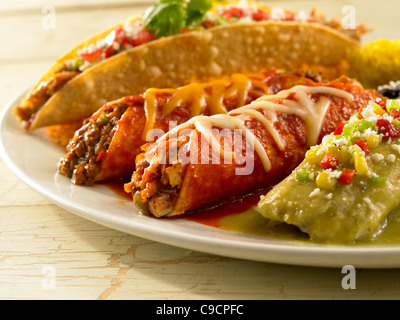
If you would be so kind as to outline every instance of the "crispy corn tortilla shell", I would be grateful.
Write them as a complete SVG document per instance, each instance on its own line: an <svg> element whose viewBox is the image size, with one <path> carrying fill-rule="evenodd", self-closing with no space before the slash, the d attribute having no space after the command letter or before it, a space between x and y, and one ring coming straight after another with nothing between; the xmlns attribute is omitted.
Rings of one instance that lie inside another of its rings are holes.
<svg viewBox="0 0 400 320"><path fill-rule="evenodd" d="M32 91L38 87L42 81L46 81L49 78L58 70L63 66L64 62L71 59L75 59L78 55L79 50L87 47L91 44L96 44L97 41L105 38L114 30L119 26L123 25L126 21L131 23L141 18L136 16L134 17L130 17L119 23L83 41L59 58L57 60L52 66L41 78L36 85L32 89Z"/></svg>
<svg viewBox="0 0 400 320"><path fill-rule="evenodd" d="M30 129L77 121L89 116L106 102L123 96L142 93L150 87L176 87L184 84L191 80L228 75L237 72L249 72L272 68L294 69L304 64L332 67L347 59L354 48L360 46L358 42L337 31L323 25L310 23L265 21L266 22L220 26L203 31L193 32L158 39L111 57L83 72L71 80L47 101L37 114Z"/></svg>

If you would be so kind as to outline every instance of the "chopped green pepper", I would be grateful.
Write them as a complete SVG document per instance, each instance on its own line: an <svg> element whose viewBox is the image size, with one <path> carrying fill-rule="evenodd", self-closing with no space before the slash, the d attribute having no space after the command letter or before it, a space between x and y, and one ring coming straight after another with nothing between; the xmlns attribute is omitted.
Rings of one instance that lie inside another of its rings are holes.
<svg viewBox="0 0 400 320"><path fill-rule="evenodd" d="M84 64L84 61L82 59L78 58L74 60L72 66L72 70L76 71L80 69L79 68Z"/></svg>
<svg viewBox="0 0 400 320"><path fill-rule="evenodd" d="M110 119L106 114L102 114L100 119L100 123L104 125L108 123L110 120Z"/></svg>
<svg viewBox="0 0 400 320"><path fill-rule="evenodd" d="M307 181L309 178L309 173L307 168L304 168L302 169L298 171L297 170L296 176L296 180L297 180L301 182Z"/></svg>
<svg viewBox="0 0 400 320"><path fill-rule="evenodd" d="M372 122L368 120L362 119L361 119L358 124L358 130L359 132L363 132L368 129L372 127Z"/></svg>
<svg viewBox="0 0 400 320"><path fill-rule="evenodd" d="M400 109L400 100L387 100L386 105L386 109L389 113L390 112L396 109Z"/></svg>
<svg viewBox="0 0 400 320"><path fill-rule="evenodd" d="M387 178L378 176L376 177L372 177L371 179L371 183L375 185L382 186L386 184L386 179Z"/></svg>

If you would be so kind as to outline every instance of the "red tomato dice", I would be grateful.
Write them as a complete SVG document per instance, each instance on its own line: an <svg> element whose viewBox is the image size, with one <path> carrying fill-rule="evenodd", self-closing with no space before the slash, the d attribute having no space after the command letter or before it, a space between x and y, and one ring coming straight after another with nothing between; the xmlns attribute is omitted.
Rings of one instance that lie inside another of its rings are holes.
<svg viewBox="0 0 400 320"><path fill-rule="evenodd" d="M101 48L98 49L92 52L86 52L80 53L80 57L84 60L90 62L96 61L97 59L101 58L102 52L103 52Z"/></svg>
<svg viewBox="0 0 400 320"><path fill-rule="evenodd" d="M334 134L334 135L338 135L342 134L344 126L345 126L345 123L341 122L343 123L339 124L339 126L335 129Z"/></svg>
<svg viewBox="0 0 400 320"><path fill-rule="evenodd" d="M354 142L354 145L358 145L362 150L365 154L365 155L369 155L370 153L369 146L368 148L368 143L364 140L358 140Z"/></svg>
<svg viewBox="0 0 400 320"><path fill-rule="evenodd" d="M348 169L344 168L338 180L341 183L347 185L349 185L352 181L355 174L355 170Z"/></svg>
<svg viewBox="0 0 400 320"><path fill-rule="evenodd" d="M384 136L383 138L387 140L387 139L392 138L400 138L400 130L395 127L392 123L385 119L383 119L382 117L378 119L376 124L380 129Z"/></svg>
<svg viewBox="0 0 400 320"><path fill-rule="evenodd" d="M325 170L330 169L334 170L339 166L339 162L338 158L334 157L329 153L327 153L320 163L321 167Z"/></svg>
<svg viewBox="0 0 400 320"><path fill-rule="evenodd" d="M151 34L148 29L144 29L141 31L134 37L130 40L130 44L133 46L136 46L145 43L149 42L155 39L155 35Z"/></svg>

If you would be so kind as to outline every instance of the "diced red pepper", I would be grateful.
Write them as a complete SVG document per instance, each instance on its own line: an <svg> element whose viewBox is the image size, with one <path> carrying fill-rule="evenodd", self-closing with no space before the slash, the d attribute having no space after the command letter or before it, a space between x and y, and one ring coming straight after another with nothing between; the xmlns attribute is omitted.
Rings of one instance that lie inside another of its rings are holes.
<svg viewBox="0 0 400 320"><path fill-rule="evenodd" d="M295 14L290 12L289 12L287 13L286 14L286 15L284 19L286 21L294 21L295 19Z"/></svg>
<svg viewBox="0 0 400 320"><path fill-rule="evenodd" d="M320 163L321 167L325 170L330 169L334 170L339 166L339 162L338 158L334 157L329 153L327 153Z"/></svg>
<svg viewBox="0 0 400 320"><path fill-rule="evenodd" d="M101 58L102 52L103 52L101 48L98 49L92 52L88 53L80 53L80 57L84 60L90 62L96 61L97 59Z"/></svg>
<svg viewBox="0 0 400 320"><path fill-rule="evenodd" d="M380 130L383 134L384 135L383 139L388 140L386 139L393 138L400 138L400 130L395 127L392 123L387 120L380 117L377 121L376 125L380 128Z"/></svg>
<svg viewBox="0 0 400 320"><path fill-rule="evenodd" d="M363 119L364 119L364 118L361 113L362 113L365 108L366 107L361 107L358 112L358 115L360 120Z"/></svg>
<svg viewBox="0 0 400 320"><path fill-rule="evenodd" d="M182 27L181 32L182 34L185 33L189 32L190 30L186 27Z"/></svg>
<svg viewBox="0 0 400 320"><path fill-rule="evenodd" d="M105 54L106 58L113 56L117 51L114 47L119 47L125 44L127 44L128 41L126 35L126 31L120 26L113 31L113 38L112 42L105 50Z"/></svg>
<svg viewBox="0 0 400 320"><path fill-rule="evenodd" d="M338 180L341 183L347 185L349 185L352 181L355 174L355 170L348 169L344 168Z"/></svg>
<svg viewBox="0 0 400 320"><path fill-rule="evenodd" d="M206 28L207 29L213 27L213 23L209 20L206 20L202 22L201 25L202 26Z"/></svg>
<svg viewBox="0 0 400 320"><path fill-rule="evenodd" d="M121 44L121 43L126 44L127 42L126 31L120 26L116 28L114 32L114 42L117 42Z"/></svg>
<svg viewBox="0 0 400 320"><path fill-rule="evenodd" d="M342 134L344 126L345 126L345 123L341 122L343 123L339 124L339 126L335 129L334 134L334 135L338 135Z"/></svg>
<svg viewBox="0 0 400 320"><path fill-rule="evenodd" d="M101 150L96 159L96 163L97 162L103 161L101 160L105 157L106 153L106 150Z"/></svg>
<svg viewBox="0 0 400 320"><path fill-rule="evenodd" d="M386 105L387 101L385 100L378 100L376 101L375 102L375 103L382 107L385 111L386 109Z"/></svg>
<svg viewBox="0 0 400 320"><path fill-rule="evenodd" d="M234 17L238 18L242 18L244 16L244 12L242 8L232 7L228 8L225 8L222 13L222 17L223 16L228 20Z"/></svg>
<svg viewBox="0 0 400 320"><path fill-rule="evenodd" d="M362 150L365 154L365 155L369 155L370 153L369 146L368 148L368 143L364 140L358 140L354 142L354 145L358 145Z"/></svg>
<svg viewBox="0 0 400 320"><path fill-rule="evenodd" d="M252 15L252 19L255 21L264 21L270 19L270 16L265 12L259 9L254 13Z"/></svg>
<svg viewBox="0 0 400 320"><path fill-rule="evenodd" d="M390 112L390 116L392 116L394 118L399 118L400 116L400 109L395 109Z"/></svg>
<svg viewBox="0 0 400 320"><path fill-rule="evenodd" d="M105 57L108 58L112 56L116 53L116 51L113 44L111 45L107 48L106 47L105 53Z"/></svg>
<svg viewBox="0 0 400 320"><path fill-rule="evenodd" d="M148 29L144 29L141 31L134 37L130 40L130 44L133 46L136 46L145 43L149 42L155 39L155 35L151 34Z"/></svg>

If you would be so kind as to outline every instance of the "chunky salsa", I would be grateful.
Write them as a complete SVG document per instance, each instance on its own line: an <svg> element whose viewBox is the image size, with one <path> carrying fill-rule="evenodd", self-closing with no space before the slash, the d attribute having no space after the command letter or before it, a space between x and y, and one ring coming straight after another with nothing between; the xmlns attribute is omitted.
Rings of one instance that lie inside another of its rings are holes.
<svg viewBox="0 0 400 320"><path fill-rule="evenodd" d="M173 30L169 34L165 31L157 33L158 29L153 30L151 23L147 21L146 17L127 22L117 27L106 37L82 49L77 52L77 58L66 61L66 68L71 71L82 71L94 64L110 57L120 52L154 40L161 35L169 35L207 29L222 25L240 23L247 23L271 20L278 21L292 21L316 23L324 24L346 33L350 36L358 40L365 29L361 26L356 30L348 31L341 28L339 23L334 21L325 21L325 17L318 13L313 9L309 11L304 10L296 12L276 7L272 8L264 8L252 3L246 1L242 1L235 4L222 5L216 6L214 10L210 10L203 13L202 17L189 25L181 23L178 28L171 28L168 26L160 23L160 28L169 29ZM152 21L163 18L156 15L152 17ZM175 16L171 16L171 25ZM162 11L157 14L161 15Z"/></svg>
<svg viewBox="0 0 400 320"><path fill-rule="evenodd" d="M306 154L306 161L313 165L315 170L310 171L310 168L303 168L297 171L296 178L299 181L307 181L311 179L315 180L316 186L321 189L329 190L333 190L337 184L348 185L352 183L353 179L357 176L367 180L372 184L377 185L383 185L387 182L385 177L381 177L372 172L367 160L379 161L382 155L371 152L383 142L390 143L396 139L400 139L400 100L378 100L369 103L368 106L362 108L347 121L340 124L333 133L325 137L322 144L311 148ZM394 161L395 154L391 154L385 161Z"/></svg>

